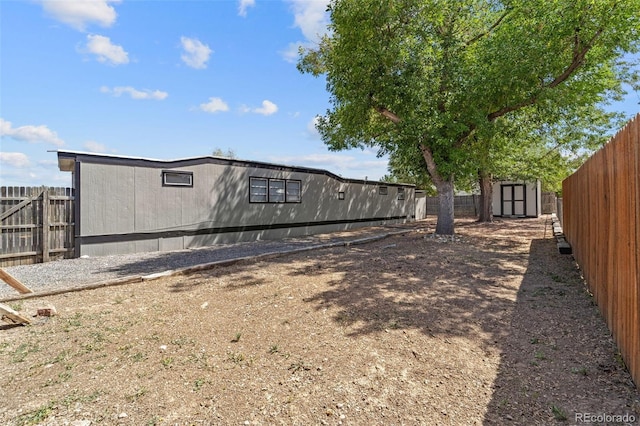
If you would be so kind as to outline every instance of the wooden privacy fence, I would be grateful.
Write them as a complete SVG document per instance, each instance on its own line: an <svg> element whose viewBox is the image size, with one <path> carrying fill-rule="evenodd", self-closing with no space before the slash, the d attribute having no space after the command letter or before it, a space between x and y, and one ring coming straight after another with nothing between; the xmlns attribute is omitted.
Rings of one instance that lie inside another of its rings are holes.
<svg viewBox="0 0 640 426"><path fill-rule="evenodd" d="M557 213L557 195L553 192L544 192L541 194L542 198L541 202L542 210L541 214L548 214Z"/></svg>
<svg viewBox="0 0 640 426"><path fill-rule="evenodd" d="M454 211L455 217L474 217L479 215L480 209L480 195L461 195L454 197ZM542 214L549 214L557 212L557 201L556 194L552 192L544 192L542 195ZM438 215L439 205L438 197L426 197L426 215Z"/></svg>
<svg viewBox="0 0 640 426"><path fill-rule="evenodd" d="M74 237L74 197L72 188L22 187L0 187L0 266L7 266L45 262L55 259L73 257Z"/></svg>
<svg viewBox="0 0 640 426"><path fill-rule="evenodd" d="M478 216L479 212L479 195L462 195L458 196L454 196L454 213L455 217L461 217ZM439 201L438 197L427 197L426 202L426 215L437 215L439 210Z"/></svg>
<svg viewBox="0 0 640 426"><path fill-rule="evenodd" d="M563 182L563 229L586 281L604 317L637 386L640 386L640 148L640 113L602 149L595 154L575 173Z"/></svg>

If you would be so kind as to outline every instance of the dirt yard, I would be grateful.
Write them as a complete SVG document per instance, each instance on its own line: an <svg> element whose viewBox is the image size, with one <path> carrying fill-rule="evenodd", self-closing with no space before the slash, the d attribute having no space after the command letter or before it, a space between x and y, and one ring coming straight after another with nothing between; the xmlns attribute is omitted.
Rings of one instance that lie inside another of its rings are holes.
<svg viewBox="0 0 640 426"><path fill-rule="evenodd" d="M171 277L147 282L9 303L27 315L49 302L58 309L58 316L34 318L33 326L0 328L0 425L302 425L323 424L366 425L579 424L586 419L593 424L637 423L640 418L640 397L570 256L557 254L549 222L544 219L501 221L488 225L459 220L456 241L433 238L433 222L420 222L408 233L362 245L317 250L207 271L197 275Z"/></svg>

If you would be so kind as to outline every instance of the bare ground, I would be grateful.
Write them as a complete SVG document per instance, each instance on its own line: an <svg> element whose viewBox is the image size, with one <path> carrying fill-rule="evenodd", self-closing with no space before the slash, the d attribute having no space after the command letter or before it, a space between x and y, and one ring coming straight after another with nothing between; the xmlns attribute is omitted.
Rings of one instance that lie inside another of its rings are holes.
<svg viewBox="0 0 640 426"><path fill-rule="evenodd" d="M470 221L457 221L457 240L444 242L432 236L433 222L417 222L412 232L363 245L318 250L205 271L196 275L170 277L148 282L14 302L10 305L28 314L49 302L58 309L57 317L34 319L33 326L0 329L0 423L10 425L104 425L383 424L405 425L580 424L585 418L596 424L637 423L640 418L640 397L571 257L558 254L545 218L480 224Z"/></svg>

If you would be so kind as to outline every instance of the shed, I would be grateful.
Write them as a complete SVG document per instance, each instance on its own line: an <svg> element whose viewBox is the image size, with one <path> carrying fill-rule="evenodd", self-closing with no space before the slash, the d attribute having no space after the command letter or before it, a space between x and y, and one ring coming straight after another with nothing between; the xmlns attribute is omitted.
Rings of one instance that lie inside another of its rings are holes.
<svg viewBox="0 0 640 426"><path fill-rule="evenodd" d="M507 217L539 217L542 213L542 207L541 184L539 180L533 182L519 181L498 181L493 184L493 210L494 216Z"/></svg>
<svg viewBox="0 0 640 426"><path fill-rule="evenodd" d="M71 172L76 199L74 210L75 220L75 254L93 256L142 252L175 250L225 243L281 238L351 229L357 227L399 223L415 220L415 186L344 178L325 170L209 156L166 161L161 160L67 151L57 151L59 170Z"/></svg>

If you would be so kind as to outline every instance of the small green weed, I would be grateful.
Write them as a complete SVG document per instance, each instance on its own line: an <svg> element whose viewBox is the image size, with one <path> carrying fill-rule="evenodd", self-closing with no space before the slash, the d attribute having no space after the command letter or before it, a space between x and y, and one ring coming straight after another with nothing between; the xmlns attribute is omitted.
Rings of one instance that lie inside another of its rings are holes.
<svg viewBox="0 0 640 426"><path fill-rule="evenodd" d="M67 318L66 323L63 329L66 333L76 328L78 328L82 326L81 317L82 319L82 314L78 312L76 312L73 317Z"/></svg>
<svg viewBox="0 0 640 426"><path fill-rule="evenodd" d="M301 360L294 363L292 363L288 369L289 370L295 373L295 372L300 371L307 371L311 370L311 366L305 363Z"/></svg>
<svg viewBox="0 0 640 426"><path fill-rule="evenodd" d="M207 381L203 378L199 378L195 380L193 386L193 390L196 392L200 391L200 390Z"/></svg>
<svg viewBox="0 0 640 426"><path fill-rule="evenodd" d="M130 395L126 395L125 398L128 402L135 402L143 396L147 394L148 390L144 387L141 387L134 392L134 394Z"/></svg>
<svg viewBox="0 0 640 426"><path fill-rule="evenodd" d="M571 372L574 374L579 374L583 376L587 376L588 375L588 371L586 367L582 367L578 368L572 368Z"/></svg>
<svg viewBox="0 0 640 426"><path fill-rule="evenodd" d="M147 359L147 357L144 353L140 352L137 352L137 353L131 356L130 359L134 362L139 362L143 361Z"/></svg>
<svg viewBox="0 0 640 426"><path fill-rule="evenodd" d="M58 374L58 376L62 382L69 380L72 376L68 371L66 371Z"/></svg>
<svg viewBox="0 0 640 426"><path fill-rule="evenodd" d="M394 330L400 328L399 322L396 320L391 320L388 324L388 328Z"/></svg>
<svg viewBox="0 0 640 426"><path fill-rule="evenodd" d="M53 364L66 360L67 359L69 355L69 351L65 350L64 350L58 354L53 360L48 363Z"/></svg>
<svg viewBox="0 0 640 426"><path fill-rule="evenodd" d="M242 333L237 332L239 333L236 333L235 337L231 340L232 343L236 343L240 341L242 334Z"/></svg>
<svg viewBox="0 0 640 426"><path fill-rule="evenodd" d="M549 275L553 282L559 283L563 282L563 281L562 277L554 273L550 273Z"/></svg>
<svg viewBox="0 0 640 426"><path fill-rule="evenodd" d="M23 302L21 301L17 302L15 302L11 304L10 305L11 308L16 311L21 311L23 307Z"/></svg>
<svg viewBox="0 0 640 426"><path fill-rule="evenodd" d="M534 355L537 360L546 360L547 358L545 354L541 351L536 351Z"/></svg>
<svg viewBox="0 0 640 426"><path fill-rule="evenodd" d="M156 426L162 424L163 420L164 419L158 416L154 416L146 422L146 426Z"/></svg>
<svg viewBox="0 0 640 426"><path fill-rule="evenodd" d="M195 341L193 339L189 339L185 337L180 337L182 338L175 339L171 341L171 344L181 347L188 345L191 346L195 345Z"/></svg>
<svg viewBox="0 0 640 426"><path fill-rule="evenodd" d="M565 412L561 407L554 405L552 405L551 410L553 415L556 420L561 421L566 421L568 418Z"/></svg>
<svg viewBox="0 0 640 426"><path fill-rule="evenodd" d="M173 362L174 361L172 357L166 357L162 359L161 362L164 367L167 368L171 367L171 366Z"/></svg>
<svg viewBox="0 0 640 426"><path fill-rule="evenodd" d="M73 391L70 395L65 396L65 397L61 402L60 400L60 405L65 406L63 407L69 408L73 404L77 402L86 403L92 402L96 401L103 392L96 391L91 394L86 396L78 395L77 391Z"/></svg>
<svg viewBox="0 0 640 426"><path fill-rule="evenodd" d="M56 402L52 401L47 404L31 412L22 415L16 419L16 425L21 426L34 425L42 422L48 418L52 412L55 407L55 403Z"/></svg>
<svg viewBox="0 0 640 426"><path fill-rule="evenodd" d="M39 351L39 346L33 346L27 343L21 343L15 351L12 356L11 361L13 363L18 363L23 362L30 353L34 353Z"/></svg>
<svg viewBox="0 0 640 426"><path fill-rule="evenodd" d="M271 354L275 354L279 352L279 348L277 344L272 344L269 350L270 355Z"/></svg>
<svg viewBox="0 0 640 426"><path fill-rule="evenodd" d="M241 364L244 360L245 362L245 355L241 353L228 352L228 360L236 364Z"/></svg>

